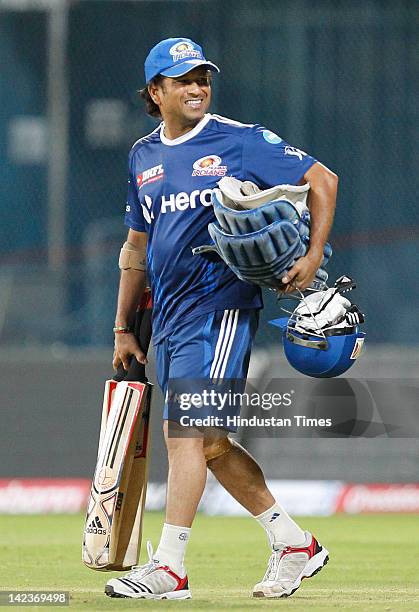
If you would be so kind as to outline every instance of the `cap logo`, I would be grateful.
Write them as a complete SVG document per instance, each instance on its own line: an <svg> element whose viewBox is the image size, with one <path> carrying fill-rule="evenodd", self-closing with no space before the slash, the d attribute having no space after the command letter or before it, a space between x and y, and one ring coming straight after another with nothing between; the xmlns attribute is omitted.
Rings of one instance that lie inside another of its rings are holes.
<svg viewBox="0 0 419 612"><path fill-rule="evenodd" d="M173 57L174 62L187 58L197 58L201 59L202 55L200 51L196 50L190 42L186 41L182 41L173 45L169 50L170 55Z"/></svg>

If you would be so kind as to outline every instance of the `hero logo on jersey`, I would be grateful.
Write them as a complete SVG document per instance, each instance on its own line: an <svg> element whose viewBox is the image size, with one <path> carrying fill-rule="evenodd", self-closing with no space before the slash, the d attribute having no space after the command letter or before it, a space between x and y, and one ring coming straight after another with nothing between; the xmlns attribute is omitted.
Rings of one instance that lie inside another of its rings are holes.
<svg viewBox="0 0 419 612"><path fill-rule="evenodd" d="M169 52L172 56L174 61L178 61L182 59L189 58L195 58L202 59L202 55L199 51L194 49L193 45L187 41L183 41L177 43L170 48Z"/></svg>
<svg viewBox="0 0 419 612"><path fill-rule="evenodd" d="M162 164L153 167L149 169L144 170L142 173L137 175L137 186L139 190L145 185L163 178L164 174L164 170Z"/></svg>
<svg viewBox="0 0 419 612"><path fill-rule="evenodd" d="M193 169L192 176L224 176L227 172L227 166L220 165L222 160L219 156L215 155L210 155L201 158L195 161L193 165Z"/></svg>
<svg viewBox="0 0 419 612"><path fill-rule="evenodd" d="M294 156L298 157L302 162L303 157L307 155L305 152L297 148L288 145L285 147L284 154Z"/></svg>
<svg viewBox="0 0 419 612"><path fill-rule="evenodd" d="M162 196L161 201L160 212L164 214L169 212L174 213L178 211L184 211L188 209L196 209L198 204L207 207L212 205L211 195L212 193L212 189L206 189L202 191L195 190L190 193L184 192L180 192L176 194L170 194L167 196Z"/></svg>

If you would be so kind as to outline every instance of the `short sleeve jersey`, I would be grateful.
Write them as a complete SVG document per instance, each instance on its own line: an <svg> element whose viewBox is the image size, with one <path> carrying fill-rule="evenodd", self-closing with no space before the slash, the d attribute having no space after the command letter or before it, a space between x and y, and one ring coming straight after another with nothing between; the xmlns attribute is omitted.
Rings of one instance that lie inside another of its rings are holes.
<svg viewBox="0 0 419 612"><path fill-rule="evenodd" d="M241 180L251 180L264 189L280 184L297 184L316 160L299 149L291 146L274 133L259 125L248 125L213 114L206 114L202 120L188 133L174 140L168 140L164 135L164 124L160 124L153 132L137 141L132 148L129 157L129 179L125 223L134 230L148 233L147 266L153 297L153 342L158 343L175 328L189 319L216 310L262 308L261 288L239 280L223 261L216 255L192 255L192 248L211 243L207 227L215 218L211 202L211 193L222 176L233 176Z"/></svg>

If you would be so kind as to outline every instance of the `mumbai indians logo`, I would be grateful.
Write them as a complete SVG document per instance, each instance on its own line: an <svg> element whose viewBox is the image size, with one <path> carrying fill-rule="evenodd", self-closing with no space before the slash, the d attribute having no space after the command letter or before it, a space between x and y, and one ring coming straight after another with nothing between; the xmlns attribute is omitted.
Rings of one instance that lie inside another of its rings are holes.
<svg viewBox="0 0 419 612"><path fill-rule="evenodd" d="M202 59L201 53L197 50L195 50L193 46L190 42L186 41L182 41L177 43L170 48L169 52L172 56L174 61L178 61L185 58L195 58Z"/></svg>
<svg viewBox="0 0 419 612"><path fill-rule="evenodd" d="M193 169L192 176L224 176L227 171L227 166L221 166L221 158L216 155L210 155L201 158L195 161L193 165Z"/></svg>

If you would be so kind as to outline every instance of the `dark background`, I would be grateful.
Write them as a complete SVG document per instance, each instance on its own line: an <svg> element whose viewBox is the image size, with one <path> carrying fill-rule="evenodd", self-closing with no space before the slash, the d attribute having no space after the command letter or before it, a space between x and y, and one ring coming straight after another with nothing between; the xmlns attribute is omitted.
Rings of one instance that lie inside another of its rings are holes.
<svg viewBox="0 0 419 612"><path fill-rule="evenodd" d="M112 329L118 281L117 256L127 229L123 226L128 151L133 142L153 129L156 124L144 114L136 91L143 86L143 61L150 47L164 37L188 36L203 44L206 55L223 69L214 82L212 111L248 123L260 123L322 161L340 176L337 216L330 239L335 251L328 268L332 280L344 273L354 276L359 286L353 296L367 316L366 352L350 372L353 376L418 377L419 355L417 332L419 208L418 204L418 135L419 13L416 1L347 0L173 1L68 1L66 36L59 38L65 59L62 73L51 73L50 30L52 13L47 3L27 2L25 10L0 3L0 359L1 363L0 432L1 475L6 476L90 476L94 468L104 380L111 373ZM271 478L339 478L356 481L417 480L419 446L416 440L264 440L250 444ZM50 148L53 135L50 118L51 86L64 80L68 113L61 120L64 127L68 120L67 179L52 205L64 214L65 257L57 266L49 257ZM253 378L260 369L275 376L287 375L277 330L266 323L279 313L274 298L266 291L264 311L252 364ZM155 391L152 479L164 481L166 468L161 433L161 395ZM35 125L23 131L23 154L16 123L30 119Z"/></svg>

